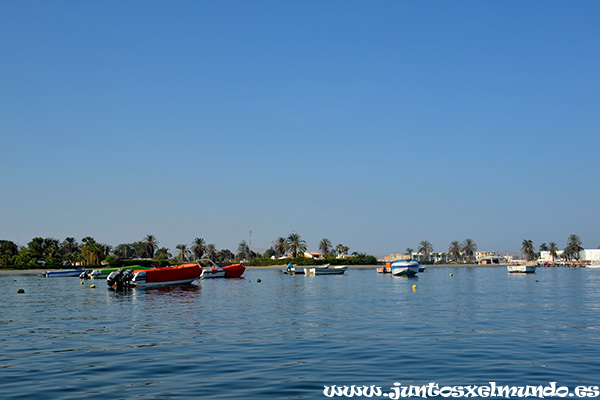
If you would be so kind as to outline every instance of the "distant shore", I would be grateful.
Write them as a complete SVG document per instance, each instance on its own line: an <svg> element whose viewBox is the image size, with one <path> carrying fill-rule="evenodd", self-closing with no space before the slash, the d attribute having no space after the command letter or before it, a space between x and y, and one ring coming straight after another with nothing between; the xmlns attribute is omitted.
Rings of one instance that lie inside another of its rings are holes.
<svg viewBox="0 0 600 400"><path fill-rule="evenodd" d="M61 271L58 269L0 269L0 275L45 275L46 271ZM507 264L489 264L485 265L473 264L441 264L431 265L425 264L424 266L427 268L450 267L505 267ZM279 270L285 268L287 265L276 265L272 266L248 266L247 270ZM348 265L348 269L375 269L382 266L380 265ZM304 266L298 265L299 268Z"/></svg>

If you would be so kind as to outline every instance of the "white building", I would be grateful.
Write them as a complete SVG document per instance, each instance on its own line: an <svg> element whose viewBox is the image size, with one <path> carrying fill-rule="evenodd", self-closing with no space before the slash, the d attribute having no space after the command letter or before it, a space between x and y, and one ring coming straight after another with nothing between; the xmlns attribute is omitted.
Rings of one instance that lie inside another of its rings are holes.
<svg viewBox="0 0 600 400"><path fill-rule="evenodd" d="M600 262L600 249L583 249L579 254L579 260L586 262ZM537 261L544 262L552 262L553 260L551 255L549 251L540 251L540 257ZM562 258L563 250L557 252L556 260L560 259Z"/></svg>

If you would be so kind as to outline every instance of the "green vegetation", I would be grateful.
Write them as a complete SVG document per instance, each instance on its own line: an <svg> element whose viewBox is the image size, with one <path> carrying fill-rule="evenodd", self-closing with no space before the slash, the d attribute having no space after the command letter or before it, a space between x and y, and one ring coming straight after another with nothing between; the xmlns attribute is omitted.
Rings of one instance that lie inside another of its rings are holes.
<svg viewBox="0 0 600 400"><path fill-rule="evenodd" d="M153 235L148 235L142 240L131 243L122 243L113 248L111 245L100 243L90 236L83 237L80 244L74 237L67 237L62 242L53 238L34 237L26 246L19 246L9 240L0 240L0 268L22 269L41 268L95 268L103 266L114 267L132 265L140 265L147 267L158 265L163 266L179 263L194 262L208 258L218 264L223 265L235 262L242 262L250 266L264 266L293 264L302 265L373 265L377 263L375 256L354 252L348 255L350 248L342 244L333 245L332 241L327 238L321 239L318 245L321 255L316 258L305 256L307 248L306 242L296 231L286 236L281 236L272 241L272 246L261 254L252 250L246 241L241 241L235 253L228 249L218 250L214 244L209 244L202 238L196 237L191 244L178 244L174 256L168 248L160 247L157 238ZM432 244L425 239L419 243L416 254L412 248L405 249L407 256L425 264L472 263L478 246L472 239L468 238L461 243L457 241L451 242L446 253L434 253ZM578 235L572 234L568 238L563 257L568 260L578 259L582 249L582 242ZM528 260L533 260L540 256L535 251L533 241L524 238L521 249ZM557 258L560 250L555 242L540 244L540 251L549 251L553 259Z"/></svg>
<svg viewBox="0 0 600 400"><path fill-rule="evenodd" d="M333 264L357 265L364 264L376 264L376 257L355 253L351 256L347 255L349 248L340 243L334 249L329 239L323 239L318 246L323 252L324 258L316 260L304 256L307 246L305 241L298 233L294 232L285 237L279 237L273 242L273 246L262 254L254 252L245 241L240 242L236 254L228 249L218 250L214 244L207 244L203 238L196 237L190 245L184 243L176 245L176 252L174 256L168 248L160 247L157 238L153 235L148 235L142 240L131 243L123 243L114 247L98 242L91 236L84 237L80 244L74 237L68 237L62 243L58 239L35 237L25 246L17 246L14 242L7 240L0 240L0 267L22 269L51 268L55 269L79 267L86 268L115 267L133 265L140 265L144 267L161 266L179 263L194 262L207 258L221 265L236 262L243 262L247 265L274 265L291 263L304 265Z"/></svg>

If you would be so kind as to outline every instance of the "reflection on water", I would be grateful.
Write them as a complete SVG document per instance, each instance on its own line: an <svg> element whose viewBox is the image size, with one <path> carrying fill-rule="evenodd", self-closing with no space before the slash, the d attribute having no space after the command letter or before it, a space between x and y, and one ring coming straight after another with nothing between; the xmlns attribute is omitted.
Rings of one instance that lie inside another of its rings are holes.
<svg viewBox="0 0 600 400"><path fill-rule="evenodd" d="M0 300L4 306L0 323L0 388L3 398L184 398L322 398L323 385L346 384L390 386L394 382L412 383L469 384L494 381L510 384L545 384L550 380L566 385L595 384L600 372L600 326L597 315L600 304L600 270L541 268L533 275L508 274L504 268L432 268L412 279L376 273L374 269L351 269L341 276L289 276L275 270L250 270L240 279L205 279L190 285L138 288L117 291L71 278L43 279L27 276L0 276ZM15 293L21 287L25 294Z"/></svg>

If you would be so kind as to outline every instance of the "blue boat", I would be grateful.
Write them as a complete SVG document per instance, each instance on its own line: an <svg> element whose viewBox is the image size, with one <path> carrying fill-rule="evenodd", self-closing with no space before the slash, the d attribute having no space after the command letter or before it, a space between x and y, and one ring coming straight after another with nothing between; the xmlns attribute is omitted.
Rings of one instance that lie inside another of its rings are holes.
<svg viewBox="0 0 600 400"><path fill-rule="evenodd" d="M45 277L49 278L50 277L73 277L78 276L85 270L79 269L75 269L77 270L62 270L50 271L46 271L45 276Z"/></svg>

